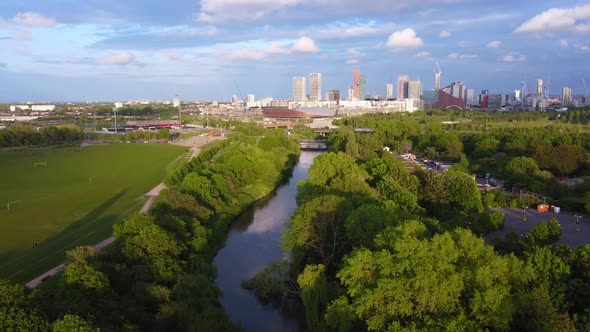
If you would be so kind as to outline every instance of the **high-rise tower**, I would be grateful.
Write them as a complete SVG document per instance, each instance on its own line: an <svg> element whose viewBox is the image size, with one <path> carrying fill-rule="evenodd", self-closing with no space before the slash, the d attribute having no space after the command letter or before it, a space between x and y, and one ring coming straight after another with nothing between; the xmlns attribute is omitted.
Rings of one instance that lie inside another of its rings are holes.
<svg viewBox="0 0 590 332"><path fill-rule="evenodd" d="M542 79L538 79L537 81L537 85L536 92L538 95L542 95L543 93L543 85L544 83Z"/></svg>
<svg viewBox="0 0 590 332"><path fill-rule="evenodd" d="M366 76L362 74L361 74L359 78L358 93L358 99L361 100L365 100L366 98Z"/></svg>
<svg viewBox="0 0 590 332"><path fill-rule="evenodd" d="M304 101L307 99L306 96L306 81L305 77L294 77L293 80L293 100L296 101Z"/></svg>
<svg viewBox="0 0 590 332"><path fill-rule="evenodd" d="M321 100L322 90L322 78L320 73L312 73L310 74L309 75L309 92L310 100L318 101Z"/></svg>
<svg viewBox="0 0 590 332"><path fill-rule="evenodd" d="M354 69L353 72L353 83L352 87L353 91L352 95L352 99L359 99L359 92L360 78L361 74L360 73L360 69Z"/></svg>
<svg viewBox="0 0 590 332"><path fill-rule="evenodd" d="M397 79L397 99L399 100L403 99L408 98L408 85L409 77L406 75L399 75Z"/></svg>

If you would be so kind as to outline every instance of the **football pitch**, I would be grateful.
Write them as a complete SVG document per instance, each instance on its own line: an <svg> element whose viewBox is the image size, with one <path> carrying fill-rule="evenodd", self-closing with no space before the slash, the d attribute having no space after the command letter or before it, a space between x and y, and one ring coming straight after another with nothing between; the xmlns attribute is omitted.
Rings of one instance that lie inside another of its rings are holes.
<svg viewBox="0 0 590 332"><path fill-rule="evenodd" d="M65 251L80 245L91 245L107 238L112 234L112 225L131 213L139 210L147 200L141 196L162 181L165 176L185 160L186 147L161 144L113 144L82 147L72 147L33 151L0 151L0 278L26 282L62 262L65 257Z"/></svg>

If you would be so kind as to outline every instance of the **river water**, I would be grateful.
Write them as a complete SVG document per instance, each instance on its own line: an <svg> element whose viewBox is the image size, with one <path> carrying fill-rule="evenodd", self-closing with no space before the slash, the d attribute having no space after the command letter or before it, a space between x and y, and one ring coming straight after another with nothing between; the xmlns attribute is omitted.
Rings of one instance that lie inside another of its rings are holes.
<svg viewBox="0 0 590 332"><path fill-rule="evenodd" d="M215 283L223 291L223 295L219 300L232 320L241 324L246 331L306 331L306 324L302 306L295 301L285 301L280 309L261 304L251 292L241 287L242 280L249 279L268 265L286 256L280 245L281 235L292 213L296 207L296 186L299 181L307 179L307 172L318 152L302 151L299 160L289 180L276 189L272 194L258 202L236 219L232 225L224 248L220 250L213 261L219 273Z"/></svg>

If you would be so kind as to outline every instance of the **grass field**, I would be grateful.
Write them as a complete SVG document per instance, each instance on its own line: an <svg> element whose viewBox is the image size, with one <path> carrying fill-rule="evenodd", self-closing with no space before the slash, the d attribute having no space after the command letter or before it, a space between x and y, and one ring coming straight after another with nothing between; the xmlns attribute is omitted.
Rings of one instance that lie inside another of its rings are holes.
<svg viewBox="0 0 590 332"><path fill-rule="evenodd" d="M184 160L185 147L160 144L115 144L95 146L59 148L36 151L0 151L0 278L25 282L62 262L68 249L80 245L90 245L109 237L112 232L112 225L130 213L139 210L147 200L141 196L159 183ZM32 248L36 241L39 248Z"/></svg>

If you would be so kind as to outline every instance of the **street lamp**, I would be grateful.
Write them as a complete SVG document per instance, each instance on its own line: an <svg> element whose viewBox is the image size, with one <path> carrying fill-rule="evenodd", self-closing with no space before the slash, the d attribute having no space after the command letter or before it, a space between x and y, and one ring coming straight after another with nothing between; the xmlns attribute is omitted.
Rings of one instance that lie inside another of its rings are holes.
<svg viewBox="0 0 590 332"><path fill-rule="evenodd" d="M522 218L521 218L523 222L526 221L526 208L527 210L526 206L523 206L522 209L523 209L522 212L523 213Z"/></svg>
<svg viewBox="0 0 590 332"><path fill-rule="evenodd" d="M579 232L580 230L580 219L583 217L579 215L574 215L574 216L576 219L576 231Z"/></svg>

